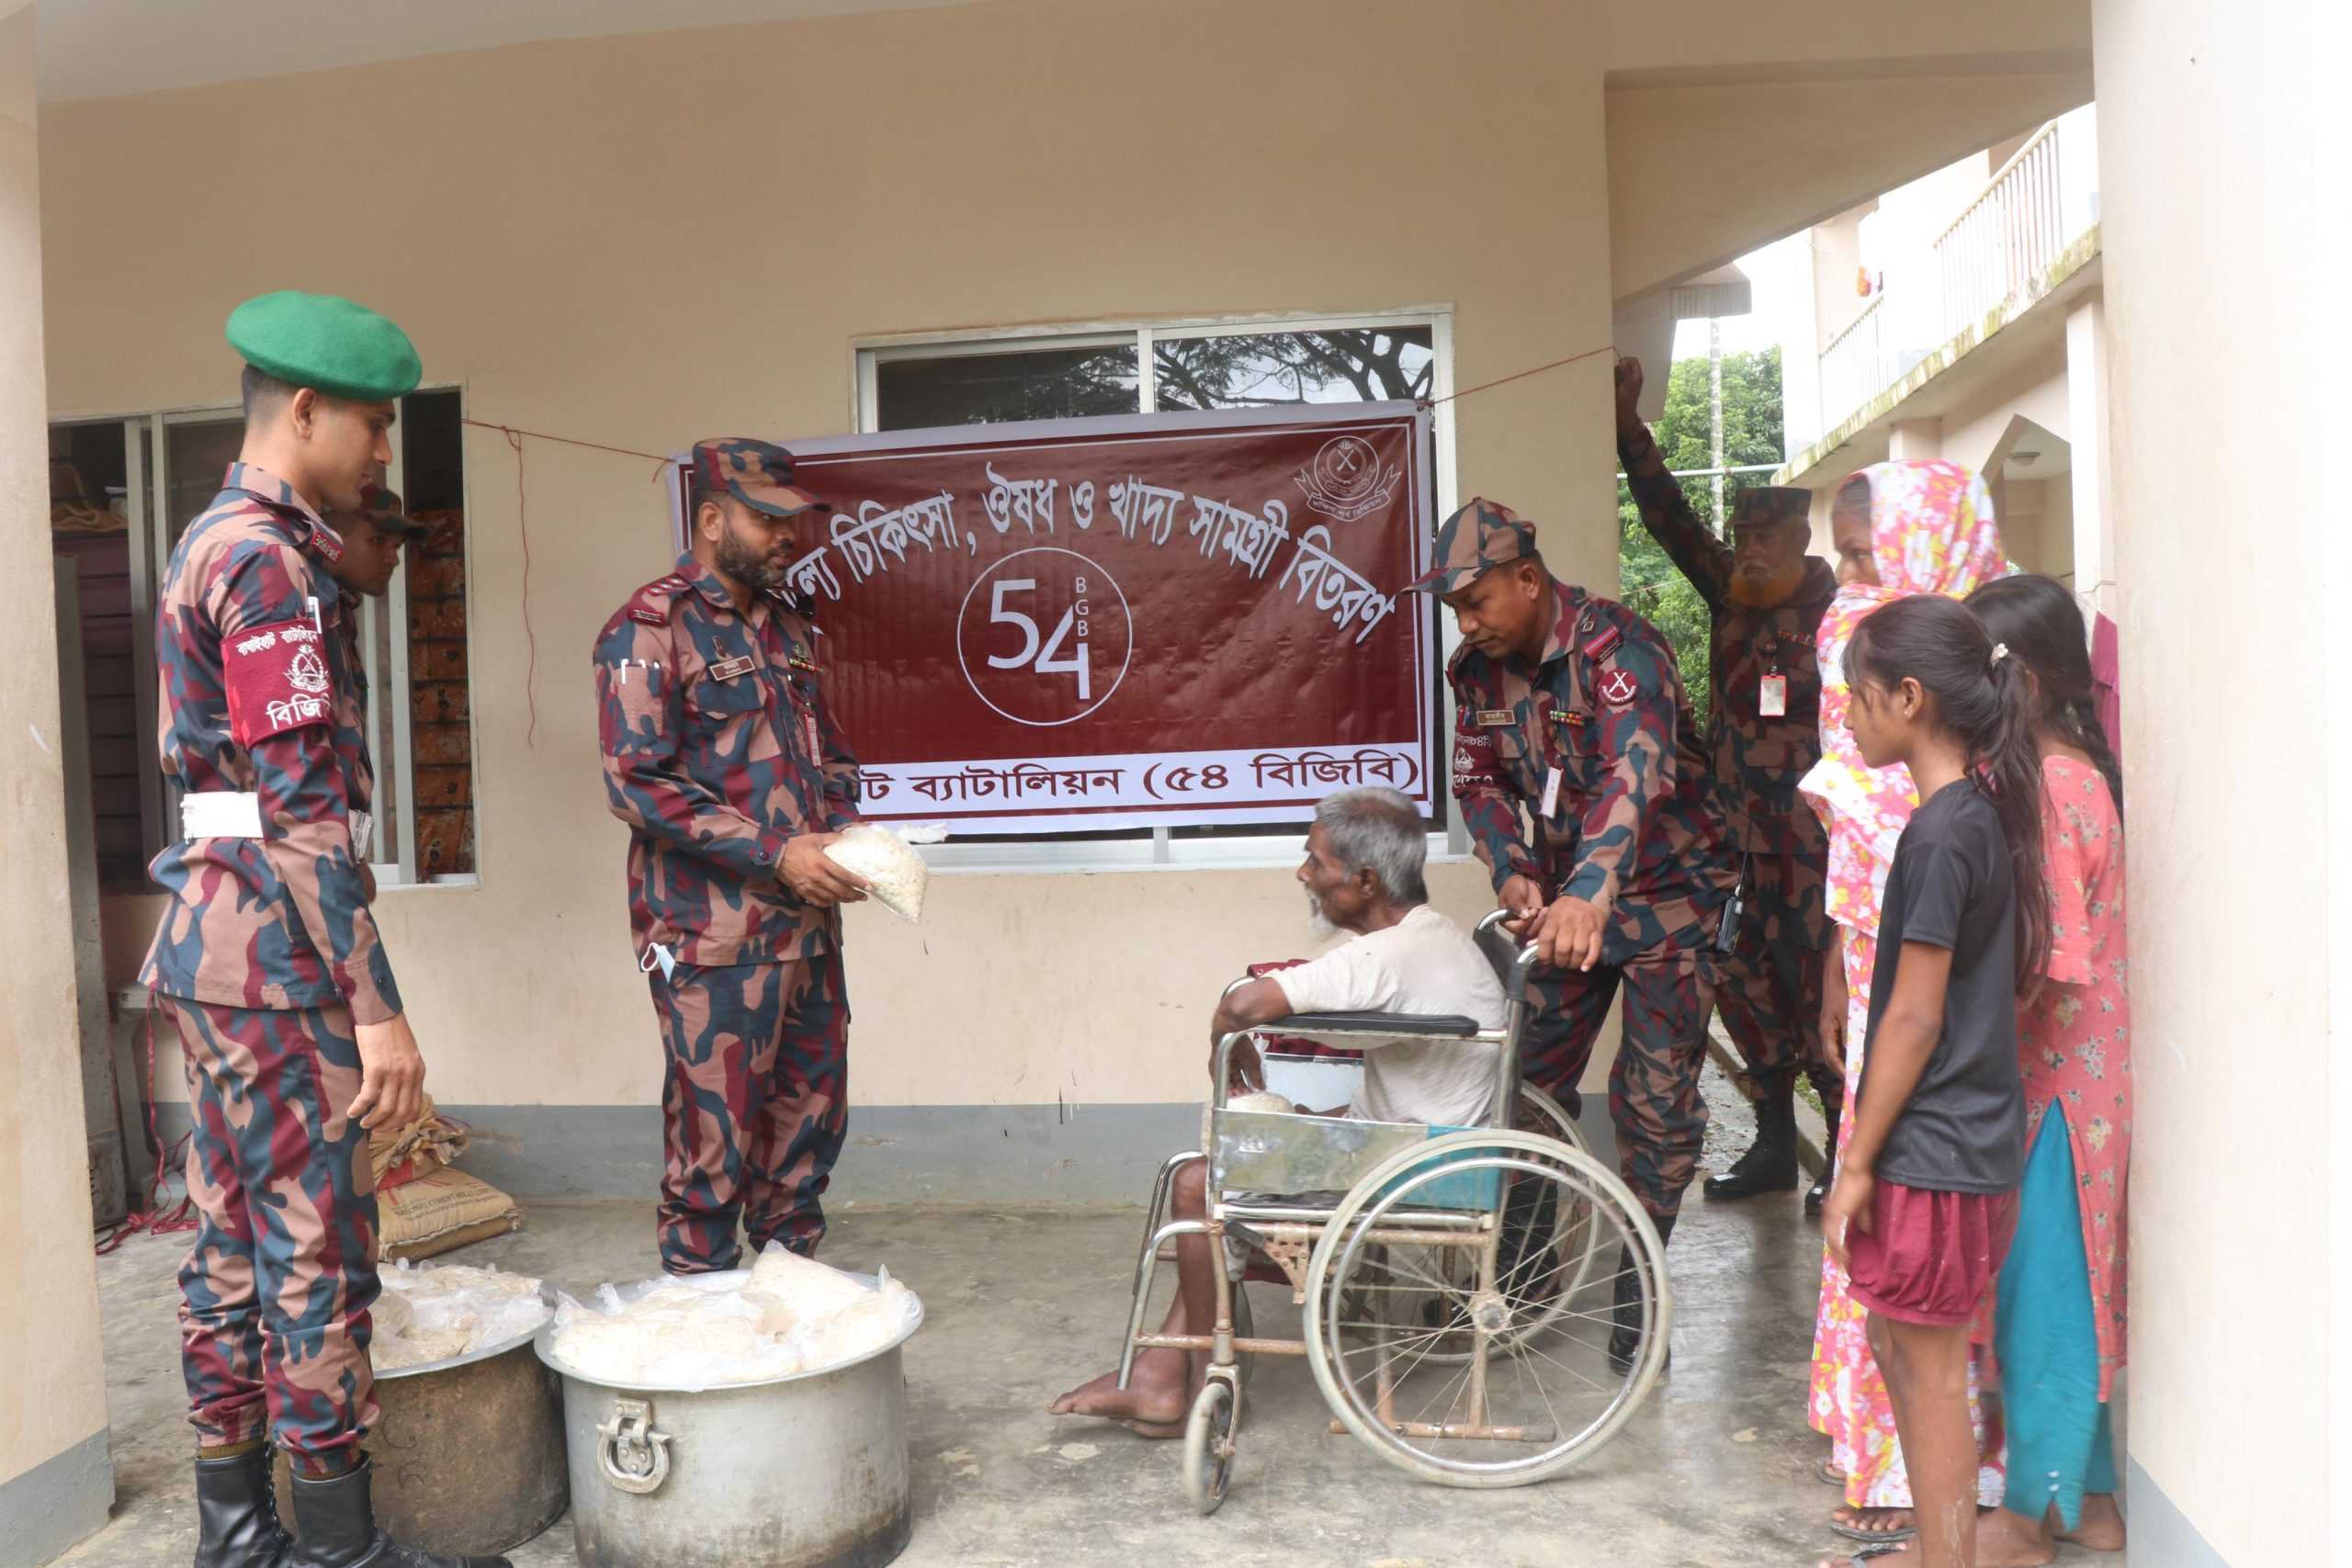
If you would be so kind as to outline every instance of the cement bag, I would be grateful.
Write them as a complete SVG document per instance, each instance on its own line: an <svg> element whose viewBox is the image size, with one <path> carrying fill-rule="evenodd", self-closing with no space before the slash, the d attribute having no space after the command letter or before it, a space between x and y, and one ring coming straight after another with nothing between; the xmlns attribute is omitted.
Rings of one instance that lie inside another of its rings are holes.
<svg viewBox="0 0 2352 1568"><path fill-rule="evenodd" d="M872 824L859 824L847 829L823 852L844 868L868 881L874 898L910 921L920 921L928 878L927 865L910 845L913 842L937 842L945 836L944 829L909 829L904 835Z"/></svg>

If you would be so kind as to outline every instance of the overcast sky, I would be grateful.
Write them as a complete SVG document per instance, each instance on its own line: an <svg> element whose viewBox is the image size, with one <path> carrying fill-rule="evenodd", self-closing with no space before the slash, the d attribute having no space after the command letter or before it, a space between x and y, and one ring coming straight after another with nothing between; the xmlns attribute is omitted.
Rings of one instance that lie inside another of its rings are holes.
<svg viewBox="0 0 2352 1568"><path fill-rule="evenodd" d="M1785 341L1804 341L1807 335L1807 298L1811 286L1811 261L1806 231L1803 231L1738 259L1737 265L1752 282L1752 310L1747 316L1723 318L1723 344L1726 353L1762 350ZM1706 320L1692 320L1679 325L1674 350L1675 358L1707 356L1710 333Z"/></svg>

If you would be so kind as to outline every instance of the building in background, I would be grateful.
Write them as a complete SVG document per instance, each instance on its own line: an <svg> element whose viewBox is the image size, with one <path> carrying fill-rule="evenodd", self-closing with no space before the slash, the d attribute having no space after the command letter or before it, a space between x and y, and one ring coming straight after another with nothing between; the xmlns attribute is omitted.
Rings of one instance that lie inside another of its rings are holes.
<svg viewBox="0 0 2352 1568"><path fill-rule="evenodd" d="M2106 364L2096 108L2086 105L1862 203L1810 230L1814 280L1810 311L1791 318L1783 355L1788 464L1773 479L1816 491L1816 529L1825 539L1829 493L1847 472L1891 457L1941 457L1975 469L1986 478L2013 560L2071 583L2089 605L2115 610L2107 502L2102 487Z"/></svg>

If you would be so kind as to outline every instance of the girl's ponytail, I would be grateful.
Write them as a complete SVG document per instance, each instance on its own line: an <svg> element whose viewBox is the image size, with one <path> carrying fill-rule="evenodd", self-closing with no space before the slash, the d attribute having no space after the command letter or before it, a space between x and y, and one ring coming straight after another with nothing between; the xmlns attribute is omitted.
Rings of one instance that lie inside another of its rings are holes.
<svg viewBox="0 0 2352 1568"><path fill-rule="evenodd" d="M2098 689L2088 652L2088 634L2081 608L2071 592L2054 579L2030 574L2020 574L1986 582L1965 600L1996 641L2008 645L2012 658L2021 658L2040 688L2038 723L2087 755L2104 776L2120 818L2123 810L2123 792L2120 766L2098 714Z"/></svg>
<svg viewBox="0 0 2352 1568"><path fill-rule="evenodd" d="M1999 818L2011 862L2017 908L2018 996L2027 998L2037 993L2052 948L2052 915L2043 853L2043 782L2036 734L2035 683L2022 662L2002 643L1993 643L1987 654L1987 676L1995 699L1994 721L1984 738L1970 733L1969 739L1990 780L1990 798Z"/></svg>
<svg viewBox="0 0 2352 1568"><path fill-rule="evenodd" d="M1976 777L1996 809L2011 862L2016 908L2018 994L2029 999L2038 992L2052 947L2052 919L2043 853L2043 784L2035 732L2036 688L2021 660L1995 641L1978 617L1958 600L1929 594L1895 601L1871 613L1857 627L1845 661L1849 681L1886 689L1910 678L1935 698L1939 715L1966 743Z"/></svg>

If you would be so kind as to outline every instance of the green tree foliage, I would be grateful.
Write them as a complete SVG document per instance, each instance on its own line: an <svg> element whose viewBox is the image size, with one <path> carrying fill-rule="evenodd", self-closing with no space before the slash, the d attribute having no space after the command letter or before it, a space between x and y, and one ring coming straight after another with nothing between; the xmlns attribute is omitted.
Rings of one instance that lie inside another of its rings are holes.
<svg viewBox="0 0 2352 1568"><path fill-rule="evenodd" d="M1673 647L1699 722L1703 728L1709 715L1710 614L1705 604L1644 526L1623 482L1619 487L1623 600L1651 621ZM1780 462L1784 459L1781 360L1778 347L1760 352L1726 355L1723 362L1725 467ZM1704 469L1712 465L1709 361L1702 356L1678 360L1670 368L1665 407L1652 432L1670 470ZM1721 529L1708 478L1681 480L1694 512ZM1724 510L1731 510L1744 481L1761 481L1767 475L1728 476L1724 489Z"/></svg>

